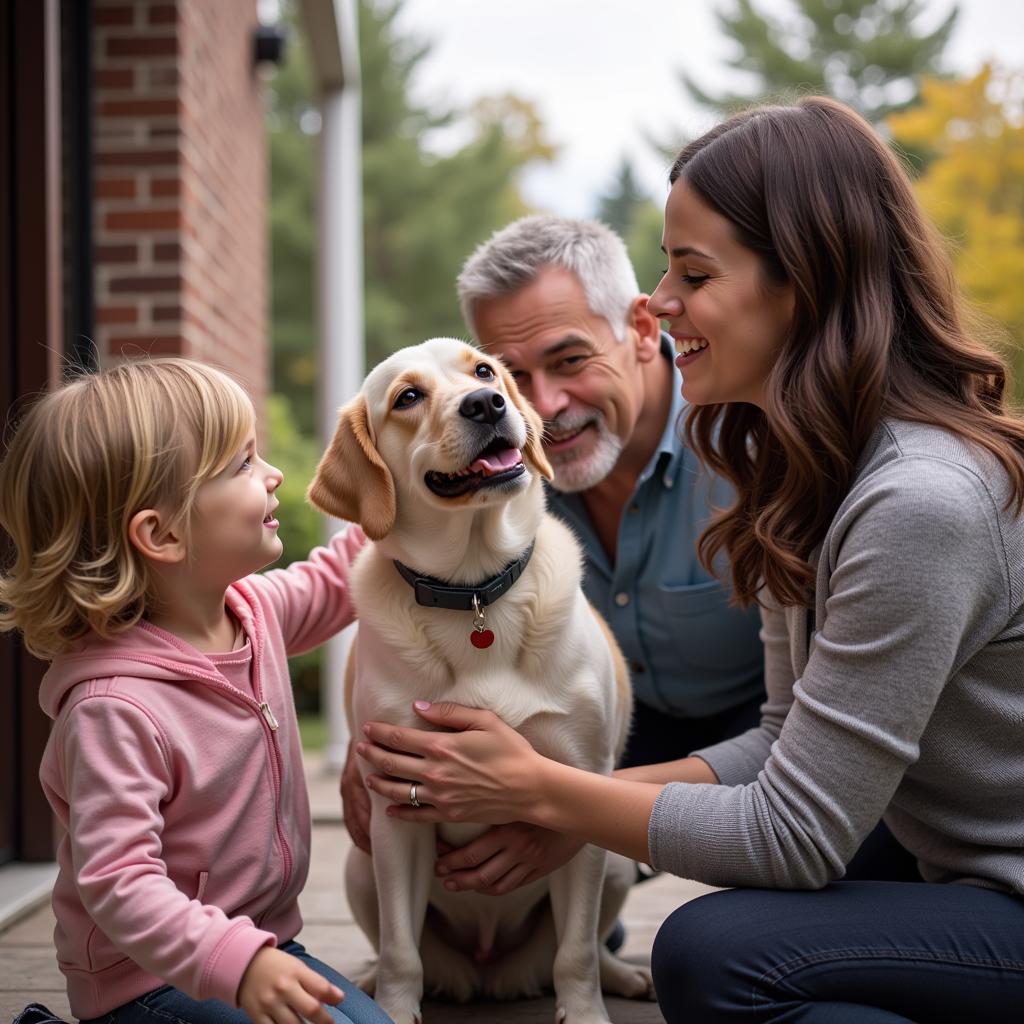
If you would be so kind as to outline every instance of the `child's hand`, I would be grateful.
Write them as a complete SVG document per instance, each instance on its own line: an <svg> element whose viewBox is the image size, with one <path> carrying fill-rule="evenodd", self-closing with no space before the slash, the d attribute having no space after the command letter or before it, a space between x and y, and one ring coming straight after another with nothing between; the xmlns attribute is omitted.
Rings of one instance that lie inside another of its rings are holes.
<svg viewBox="0 0 1024 1024"><path fill-rule="evenodd" d="M296 1015L315 1024L334 1024L332 1017L327 1013L322 1004L338 1005L343 998L343 991L307 967L295 957L271 947L266 947L259 950L250 962L242 978L238 992L240 1006L254 1024L294 1024Z"/></svg>

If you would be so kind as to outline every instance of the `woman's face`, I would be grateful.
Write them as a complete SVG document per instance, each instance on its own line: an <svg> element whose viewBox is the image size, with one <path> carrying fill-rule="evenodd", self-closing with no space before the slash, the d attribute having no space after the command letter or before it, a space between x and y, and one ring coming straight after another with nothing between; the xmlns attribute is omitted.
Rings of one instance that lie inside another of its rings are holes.
<svg viewBox="0 0 1024 1024"><path fill-rule="evenodd" d="M668 268L647 304L650 312L667 323L677 350L676 364L683 374L682 394L691 404L701 405L743 401L764 407L764 385L792 322L794 303L792 284L775 285L768 281L759 256L736 240L732 223L705 204L682 177L672 187L666 205L662 248L668 259Z"/></svg>

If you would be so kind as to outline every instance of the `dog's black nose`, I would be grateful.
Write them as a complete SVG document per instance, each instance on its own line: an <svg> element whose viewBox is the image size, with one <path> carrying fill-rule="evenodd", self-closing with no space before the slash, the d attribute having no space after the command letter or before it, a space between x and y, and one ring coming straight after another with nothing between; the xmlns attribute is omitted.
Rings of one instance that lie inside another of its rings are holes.
<svg viewBox="0 0 1024 1024"><path fill-rule="evenodd" d="M459 407L460 414L464 417L482 423L496 424L505 415L506 405L504 397L496 390L489 388L482 388L474 391L466 395L462 400Z"/></svg>

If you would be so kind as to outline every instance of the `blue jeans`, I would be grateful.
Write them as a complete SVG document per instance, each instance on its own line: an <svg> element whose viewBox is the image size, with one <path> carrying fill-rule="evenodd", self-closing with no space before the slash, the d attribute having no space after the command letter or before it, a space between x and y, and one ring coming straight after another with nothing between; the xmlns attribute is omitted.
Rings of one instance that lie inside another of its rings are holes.
<svg viewBox="0 0 1024 1024"><path fill-rule="evenodd" d="M655 940L651 963L659 1005L668 1024L733 1022L786 1024L962 1024L967 1021L1020 1021L1024 995L1024 898L968 885L875 881L842 881L816 891L737 889L708 894L678 908L664 923Z"/></svg>
<svg viewBox="0 0 1024 1024"><path fill-rule="evenodd" d="M171 986L165 986L148 993L100 1017L80 1024L249 1024L250 1019L241 1009L235 1009L216 999L197 1001ZM326 1007L338 1024L393 1024L390 1017L368 996L336 971L310 955L300 943L293 940L282 944L279 948L301 960L306 966L334 984L344 992L344 998L339 1007Z"/></svg>

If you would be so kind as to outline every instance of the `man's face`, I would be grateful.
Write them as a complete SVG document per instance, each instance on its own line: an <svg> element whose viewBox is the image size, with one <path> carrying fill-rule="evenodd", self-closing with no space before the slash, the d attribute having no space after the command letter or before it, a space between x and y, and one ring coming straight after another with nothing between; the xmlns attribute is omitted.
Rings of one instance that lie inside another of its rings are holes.
<svg viewBox="0 0 1024 1024"><path fill-rule="evenodd" d="M478 302L475 311L475 326L482 348L504 360L522 392L545 421L544 449L555 472L553 487L563 491L583 491L597 484L612 470L633 433L643 407L643 380L637 355L638 333L629 321L624 342L618 340L606 319L591 312L578 277L561 267L544 269L533 282L514 293Z"/></svg>

